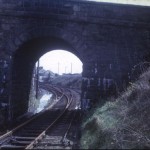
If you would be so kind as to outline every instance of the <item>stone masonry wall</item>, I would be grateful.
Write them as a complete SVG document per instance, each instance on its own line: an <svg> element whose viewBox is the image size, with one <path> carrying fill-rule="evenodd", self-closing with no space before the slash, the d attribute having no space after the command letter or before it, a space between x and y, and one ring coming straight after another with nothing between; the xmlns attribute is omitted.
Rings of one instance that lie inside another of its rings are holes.
<svg viewBox="0 0 150 150"><path fill-rule="evenodd" d="M5 70L4 64L7 64L7 71L2 71L0 85L1 90L3 89L2 84L5 73L8 83L6 87L5 100L8 105L10 111L7 116L14 118L26 112L28 105L28 100L31 83L32 71L35 62L41 55L51 50L58 48L67 50L73 53L80 58L83 63L83 70L82 99L87 99L92 100L94 104L100 97L114 95L116 89L122 90L124 85L126 86L131 79L131 68L140 62L145 60L150 54L149 50L150 48L150 7L103 3L91 2L80 0L0 0L0 62L2 62L2 70ZM1 103L3 100L1 92L0 99Z"/></svg>

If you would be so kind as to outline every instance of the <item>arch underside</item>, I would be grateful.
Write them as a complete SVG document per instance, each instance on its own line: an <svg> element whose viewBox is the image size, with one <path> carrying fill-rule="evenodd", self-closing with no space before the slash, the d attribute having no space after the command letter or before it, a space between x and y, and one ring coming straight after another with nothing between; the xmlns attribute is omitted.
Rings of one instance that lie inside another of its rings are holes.
<svg viewBox="0 0 150 150"><path fill-rule="evenodd" d="M35 64L38 59L44 54L52 50L59 49L63 49L68 51L74 54L79 58L81 59L78 53L71 44L67 42L62 39L54 37L44 37L40 38L36 38L28 41L22 44L19 48L15 53L13 57L12 78L12 83L11 98L13 110L12 117L15 118L20 115L25 113L28 109L28 103L31 83L33 70Z"/></svg>

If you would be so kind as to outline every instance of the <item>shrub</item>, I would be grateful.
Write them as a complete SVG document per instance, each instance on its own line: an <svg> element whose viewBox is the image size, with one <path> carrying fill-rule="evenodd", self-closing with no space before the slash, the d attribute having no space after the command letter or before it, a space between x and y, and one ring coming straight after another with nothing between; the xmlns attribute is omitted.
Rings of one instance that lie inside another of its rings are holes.
<svg viewBox="0 0 150 150"><path fill-rule="evenodd" d="M130 87L128 87L126 91L113 102L107 102L104 106L96 108L94 112L82 125L81 148L86 149L92 148L101 149L141 149L150 148L150 111L150 69L144 73L140 76L139 80L134 83L132 83Z"/></svg>

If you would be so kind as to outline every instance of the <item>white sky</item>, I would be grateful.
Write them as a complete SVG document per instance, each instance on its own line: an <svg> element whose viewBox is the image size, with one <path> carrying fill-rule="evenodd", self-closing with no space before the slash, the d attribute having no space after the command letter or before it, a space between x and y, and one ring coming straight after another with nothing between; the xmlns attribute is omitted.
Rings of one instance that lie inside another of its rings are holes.
<svg viewBox="0 0 150 150"><path fill-rule="evenodd" d="M66 73L71 73L71 62L72 64L72 73L81 73L82 71L82 63L79 58L72 53L68 52L69 51L59 50L54 50L52 51L51 51L43 55L40 59L40 66L44 66L42 67L46 70L50 70L55 73L58 73L58 62L59 64L59 74Z"/></svg>
<svg viewBox="0 0 150 150"><path fill-rule="evenodd" d="M88 0L86 1L91 1L104 2L117 3L128 4L139 5L150 6L150 0Z"/></svg>

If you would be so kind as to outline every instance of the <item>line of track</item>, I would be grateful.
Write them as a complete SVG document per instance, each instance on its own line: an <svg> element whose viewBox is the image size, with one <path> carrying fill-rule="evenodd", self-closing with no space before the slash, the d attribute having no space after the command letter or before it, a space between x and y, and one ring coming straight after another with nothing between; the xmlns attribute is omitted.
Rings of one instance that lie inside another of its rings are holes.
<svg viewBox="0 0 150 150"><path fill-rule="evenodd" d="M59 94L60 100L51 108L52 109L48 108L40 113L36 116L9 132L0 137L0 149L10 149L14 148L15 149L19 148L23 149L28 148L32 145L34 145L34 142L38 140L41 134L44 132L58 120L64 114L66 109L68 108L71 101L70 102L70 98L69 98L63 93L61 98ZM58 91L61 92L61 91L62 90ZM55 89L56 91L56 88Z"/></svg>
<svg viewBox="0 0 150 150"><path fill-rule="evenodd" d="M26 148L29 149L65 149L67 148L72 149L73 147L73 142L67 139L67 136L69 132L73 122L76 116L77 110L69 110L73 101L74 101L73 96L71 91L70 90L68 91L70 98L70 103L64 113L56 123L52 125L43 132L36 141L35 141L30 145Z"/></svg>

